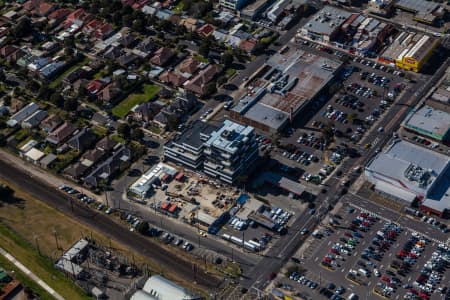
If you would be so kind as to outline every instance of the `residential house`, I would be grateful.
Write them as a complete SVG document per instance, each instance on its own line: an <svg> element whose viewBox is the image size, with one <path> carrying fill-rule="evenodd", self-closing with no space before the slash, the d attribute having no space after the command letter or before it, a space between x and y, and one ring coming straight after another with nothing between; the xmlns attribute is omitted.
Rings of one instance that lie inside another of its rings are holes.
<svg viewBox="0 0 450 300"><path fill-rule="evenodd" d="M67 86L71 86L75 81L81 78L84 78L87 74L87 72L82 68L76 68L75 70L66 75L62 81L63 84Z"/></svg>
<svg viewBox="0 0 450 300"><path fill-rule="evenodd" d="M81 157L80 159L80 163L85 166L89 168L96 164L105 156L105 152L96 148L85 152Z"/></svg>
<svg viewBox="0 0 450 300"><path fill-rule="evenodd" d="M182 75L187 74L190 76L186 76L184 77L189 77L195 73L198 69L199 68L201 63L199 61L192 57L190 57L182 61L179 68L179 72L183 73L184 74Z"/></svg>
<svg viewBox="0 0 450 300"><path fill-rule="evenodd" d="M141 11L145 14L150 16L154 16L157 13L158 9L152 6L146 5L142 7Z"/></svg>
<svg viewBox="0 0 450 300"><path fill-rule="evenodd" d="M164 83L168 84L174 87L179 87L188 79L183 76L174 72L168 71L166 71L159 76L159 80Z"/></svg>
<svg viewBox="0 0 450 300"><path fill-rule="evenodd" d="M215 32L215 27L213 25L209 24L204 24L204 25L197 29L197 33L202 37L207 37L213 34L214 30Z"/></svg>
<svg viewBox="0 0 450 300"><path fill-rule="evenodd" d="M180 119L191 111L197 106L198 102L197 98L192 94L187 93L182 96L177 97L170 105L166 106L154 117L153 122L158 126L164 128L171 122L175 122L178 123Z"/></svg>
<svg viewBox="0 0 450 300"><path fill-rule="evenodd" d="M123 47L126 48L130 48L128 49L134 48L134 47L138 41L131 33L129 33L124 35L120 38L119 38L117 42Z"/></svg>
<svg viewBox="0 0 450 300"><path fill-rule="evenodd" d="M66 68L66 64L67 65L65 61L55 61L48 64L39 70L39 75L44 78L46 79L50 79L54 77L61 72L62 72L62 70Z"/></svg>
<svg viewBox="0 0 450 300"><path fill-rule="evenodd" d="M24 154L24 158L28 161L33 163L34 164L38 164L39 160L45 156L45 153L35 148L31 148L29 151Z"/></svg>
<svg viewBox="0 0 450 300"><path fill-rule="evenodd" d="M80 162L77 162L73 164L68 166L64 171L64 174L68 177L76 181L80 180L88 168L88 167L84 165Z"/></svg>
<svg viewBox="0 0 450 300"><path fill-rule="evenodd" d="M88 22L94 18L94 16L88 13L82 8L76 10L69 14L65 20L64 19L63 25L66 29L72 26L73 25L77 25L80 29L84 23Z"/></svg>
<svg viewBox="0 0 450 300"><path fill-rule="evenodd" d="M40 166L45 169L46 169L50 168L53 163L57 160L57 156L55 154L51 153L49 153L49 154L42 158L39 162Z"/></svg>
<svg viewBox="0 0 450 300"><path fill-rule="evenodd" d="M33 114L37 111L39 110L39 105L33 102L31 102L26 106L12 116L10 118L7 122L8 127L13 127L20 123Z"/></svg>
<svg viewBox="0 0 450 300"><path fill-rule="evenodd" d="M108 136L107 136L102 139L96 144L96 149L100 150L106 153L110 153L118 144L117 142L113 140Z"/></svg>
<svg viewBox="0 0 450 300"><path fill-rule="evenodd" d="M0 38L4 37L5 36L9 33L9 29L8 27L0 26Z"/></svg>
<svg viewBox="0 0 450 300"><path fill-rule="evenodd" d="M66 19L72 12L72 10L67 8L61 8L54 11L47 16L48 22L49 27L52 28L58 25Z"/></svg>
<svg viewBox="0 0 450 300"><path fill-rule="evenodd" d="M23 8L28 11L33 15L42 17L47 16L57 8L58 7L54 4L49 3L41 0L30 0L25 3L24 2Z"/></svg>
<svg viewBox="0 0 450 300"><path fill-rule="evenodd" d="M122 145L117 149L116 149L112 155L108 157L105 161L99 164L90 174L86 176L85 180L85 184L93 187L97 187L102 180L107 181L111 180L114 175L119 171L122 163L128 161L131 157L131 151L127 148Z"/></svg>
<svg viewBox="0 0 450 300"><path fill-rule="evenodd" d="M101 79L97 79L90 81L86 88L91 94L95 95L103 89L110 81L110 80L102 78Z"/></svg>
<svg viewBox="0 0 450 300"><path fill-rule="evenodd" d="M11 45L7 45L1 48L0 49L0 56L4 57L2 58L7 58L19 49L17 46Z"/></svg>
<svg viewBox="0 0 450 300"><path fill-rule="evenodd" d="M157 18L161 20L169 20L170 18L174 13L172 11L165 9L161 9L157 11L155 15L156 17Z"/></svg>
<svg viewBox="0 0 450 300"><path fill-rule="evenodd" d="M150 61L151 63L159 66L163 66L167 64L175 55L175 53L171 49L166 47L162 47L156 51L153 57L152 57Z"/></svg>
<svg viewBox="0 0 450 300"><path fill-rule="evenodd" d="M97 95L98 99L102 101L106 104L114 104L117 99L119 99L122 94L122 91L118 85L118 83L114 81L105 86L101 91L97 93Z"/></svg>
<svg viewBox="0 0 450 300"><path fill-rule="evenodd" d="M136 55L132 53L126 53L115 60L121 66L125 68L127 68L132 65L137 63L139 59L140 58Z"/></svg>
<svg viewBox="0 0 450 300"><path fill-rule="evenodd" d="M63 121L58 115L54 114L53 114L49 116L41 122L40 127L43 130L48 133L53 131L54 130L60 125L61 125Z"/></svg>
<svg viewBox="0 0 450 300"><path fill-rule="evenodd" d="M74 149L80 152L84 152L86 149L91 147L95 143L97 139L97 135L96 135L89 129L84 128L81 130L67 142L70 148Z"/></svg>
<svg viewBox="0 0 450 300"><path fill-rule="evenodd" d="M110 46L103 54L103 57L107 59L114 60L118 58L124 54L124 50L120 47L116 46L112 45L114 46Z"/></svg>
<svg viewBox="0 0 450 300"><path fill-rule="evenodd" d="M46 111L41 110L37 110L37 111L28 117L21 123L21 127L25 129L31 129L39 125L47 116L48 115Z"/></svg>
<svg viewBox="0 0 450 300"><path fill-rule="evenodd" d="M132 118L138 121L149 123L147 122L149 122L158 114L165 105L166 104L158 101L154 101L156 102L147 102L137 105L131 109Z"/></svg>
<svg viewBox="0 0 450 300"><path fill-rule="evenodd" d="M221 67L217 65L208 65L206 68L199 72L195 77L188 81L184 83L184 88L188 91L192 92L197 95L202 96L206 93L206 88L207 84L211 82L215 77L215 76L221 72Z"/></svg>
<svg viewBox="0 0 450 300"><path fill-rule="evenodd" d="M132 51L135 55L137 55L142 58L146 58L150 55L154 53L158 48L158 46L151 38L147 38L140 42Z"/></svg>
<svg viewBox="0 0 450 300"><path fill-rule="evenodd" d="M104 22L103 24L96 28L96 29L94 32L94 36L95 38L103 40L107 38L112 35L113 31L114 33L113 27L111 24Z"/></svg>
<svg viewBox="0 0 450 300"><path fill-rule="evenodd" d="M180 24L180 25L185 27L187 30L192 32L196 31L198 26L199 22L196 18L188 17L189 18L185 18L181 19Z"/></svg>
<svg viewBox="0 0 450 300"><path fill-rule="evenodd" d="M252 54L256 48L257 42L253 40L243 40L239 45L239 49L240 49L250 54Z"/></svg>
<svg viewBox="0 0 450 300"><path fill-rule="evenodd" d="M77 130L75 126L70 123L66 122L60 126L49 134L48 135L46 139L47 142L57 145L65 141L66 140Z"/></svg>

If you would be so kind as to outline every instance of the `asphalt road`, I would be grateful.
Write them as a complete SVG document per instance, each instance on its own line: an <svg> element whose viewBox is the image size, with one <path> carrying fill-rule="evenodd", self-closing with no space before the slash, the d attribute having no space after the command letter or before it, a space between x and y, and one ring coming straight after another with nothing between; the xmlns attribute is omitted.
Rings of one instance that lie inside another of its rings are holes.
<svg viewBox="0 0 450 300"><path fill-rule="evenodd" d="M153 261L161 266L166 272L171 272L183 279L195 278L198 285L207 290L212 291L220 286L221 281L210 274L206 274L199 266L195 275L192 263L172 254L150 239L136 233L128 231L125 227L115 222L108 216L83 205L76 201L72 201L68 196L55 189L50 187L39 179L29 175L16 167L6 163L0 159L0 169L5 170L0 173L0 177L20 187L25 191L33 195L41 201L54 208L107 236L125 245L131 250Z"/></svg>

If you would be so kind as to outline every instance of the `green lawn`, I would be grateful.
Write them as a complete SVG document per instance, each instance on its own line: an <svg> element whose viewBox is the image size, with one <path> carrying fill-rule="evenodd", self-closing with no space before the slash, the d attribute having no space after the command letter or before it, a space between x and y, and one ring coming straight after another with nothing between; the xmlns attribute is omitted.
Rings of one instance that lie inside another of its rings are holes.
<svg viewBox="0 0 450 300"><path fill-rule="evenodd" d="M174 9L174 12L178 13L182 13L184 9L184 2L182 1L180 1L176 6Z"/></svg>
<svg viewBox="0 0 450 300"><path fill-rule="evenodd" d="M126 144L126 142L124 138L123 138L117 134L113 135L111 137L112 140L117 142L121 144Z"/></svg>
<svg viewBox="0 0 450 300"><path fill-rule="evenodd" d="M229 78L235 74L236 72L236 70L232 68L227 68L225 72L227 77Z"/></svg>
<svg viewBox="0 0 450 300"><path fill-rule="evenodd" d="M94 126L93 125L92 130L97 136L101 137L105 137L107 134L107 129L105 127L99 126Z"/></svg>
<svg viewBox="0 0 450 300"><path fill-rule="evenodd" d="M209 62L208 59L200 55L194 55L194 59L195 59L200 62L207 63Z"/></svg>
<svg viewBox="0 0 450 300"><path fill-rule="evenodd" d="M89 62L89 60L87 57L83 59L83 60L69 68L64 72L62 73L52 81L49 85L50 88L56 88L60 83L66 76L77 68L81 67Z"/></svg>
<svg viewBox="0 0 450 300"><path fill-rule="evenodd" d="M156 85L144 84L140 89L139 93L134 93L130 95L124 100L112 109L112 114L120 118L125 117L128 113L135 105L143 103L148 101L154 98L158 94L160 87Z"/></svg>

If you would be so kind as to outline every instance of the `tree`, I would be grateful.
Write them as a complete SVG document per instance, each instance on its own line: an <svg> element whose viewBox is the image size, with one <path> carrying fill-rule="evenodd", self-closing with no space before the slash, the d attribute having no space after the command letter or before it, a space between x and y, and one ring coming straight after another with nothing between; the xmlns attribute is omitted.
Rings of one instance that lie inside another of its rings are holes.
<svg viewBox="0 0 450 300"><path fill-rule="evenodd" d="M13 195L14 191L14 190L9 187L8 185L2 184L0 186L0 196L1 198L5 198Z"/></svg>
<svg viewBox="0 0 450 300"><path fill-rule="evenodd" d="M131 138L132 139L136 141L140 141L144 137L144 133L143 133L142 129L138 128L132 131Z"/></svg>
<svg viewBox="0 0 450 300"><path fill-rule="evenodd" d="M54 104L58 107L62 107L64 104L64 98L58 93L53 93L50 97L50 102Z"/></svg>
<svg viewBox="0 0 450 300"><path fill-rule="evenodd" d="M39 83L38 82L34 80L31 80L26 83L26 88L32 92L34 93L39 91L40 87Z"/></svg>
<svg viewBox="0 0 450 300"><path fill-rule="evenodd" d="M221 58L221 61L224 66L227 67L231 66L231 65L233 62L233 55L229 52L228 51L224 53Z"/></svg>
<svg viewBox="0 0 450 300"><path fill-rule="evenodd" d="M140 33L144 33L145 31L145 24L143 19L136 19L133 23L132 28L133 30L138 32Z"/></svg>
<svg viewBox="0 0 450 300"><path fill-rule="evenodd" d="M9 95L5 95L3 98L3 104L6 106L10 106L11 104L11 96Z"/></svg>
<svg viewBox="0 0 450 300"><path fill-rule="evenodd" d="M216 84L214 81L209 83L208 83L205 88L205 96L210 96L216 92L217 91Z"/></svg>
<svg viewBox="0 0 450 300"><path fill-rule="evenodd" d="M0 147L4 147L6 145L7 139L5 135L0 133Z"/></svg>
<svg viewBox="0 0 450 300"><path fill-rule="evenodd" d="M217 81L217 85L220 86L226 83L227 82L227 78L224 76L222 76L218 78Z"/></svg>
<svg viewBox="0 0 450 300"><path fill-rule="evenodd" d="M147 234L150 228L148 223L147 221L143 221L141 222L137 225L136 229L139 233L145 235L143 234Z"/></svg>
<svg viewBox="0 0 450 300"><path fill-rule="evenodd" d="M201 55L206 58L207 57L208 57L209 52L212 45L212 42L210 38L209 37L204 39L203 39L201 43L198 51L200 55Z"/></svg>
<svg viewBox="0 0 450 300"><path fill-rule="evenodd" d="M16 38L21 38L27 36L31 33L32 27L31 22L29 18L25 17L20 20L17 25L13 28L12 33Z"/></svg>
<svg viewBox="0 0 450 300"><path fill-rule="evenodd" d="M118 128L117 130L120 135L127 140L131 139L130 138L131 130L130 126L126 123L121 123Z"/></svg>
<svg viewBox="0 0 450 300"><path fill-rule="evenodd" d="M67 112L72 112L77 110L78 106L78 101L74 98L69 98L64 101L64 110L69 111Z"/></svg>

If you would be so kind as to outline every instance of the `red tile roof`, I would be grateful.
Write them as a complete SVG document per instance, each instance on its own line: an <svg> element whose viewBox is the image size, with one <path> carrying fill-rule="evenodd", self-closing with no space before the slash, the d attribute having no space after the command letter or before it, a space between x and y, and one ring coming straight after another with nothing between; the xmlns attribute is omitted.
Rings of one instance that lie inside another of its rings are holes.
<svg viewBox="0 0 450 300"><path fill-rule="evenodd" d="M253 51L256 46L256 42L252 40L243 40L239 45L239 47L240 49L249 53L253 52Z"/></svg>
<svg viewBox="0 0 450 300"><path fill-rule="evenodd" d="M48 19L58 19L67 17L72 11L71 9L63 8L59 9L58 9L51 13L48 17Z"/></svg>
<svg viewBox="0 0 450 300"><path fill-rule="evenodd" d="M214 32L215 28L213 25L209 24L204 24L206 25L201 26L197 31L200 35L205 36L205 37L210 35Z"/></svg>

